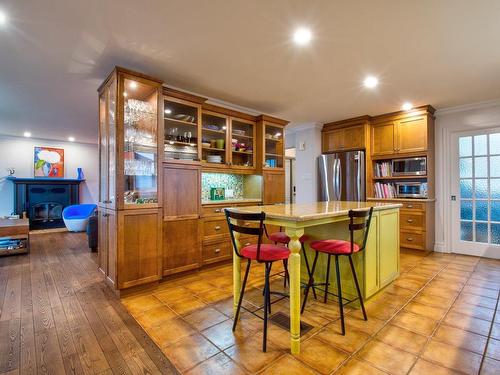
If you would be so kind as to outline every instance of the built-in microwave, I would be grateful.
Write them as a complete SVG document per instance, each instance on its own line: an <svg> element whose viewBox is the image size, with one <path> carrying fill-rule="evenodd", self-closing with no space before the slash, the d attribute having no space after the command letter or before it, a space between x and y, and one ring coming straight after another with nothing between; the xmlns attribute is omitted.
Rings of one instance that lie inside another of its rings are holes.
<svg viewBox="0 0 500 375"><path fill-rule="evenodd" d="M392 161L392 176L421 176L427 174L427 168L426 157L414 157L416 158L394 159Z"/></svg>
<svg viewBox="0 0 500 375"><path fill-rule="evenodd" d="M428 198L427 191L427 182L402 182L400 183L396 183L396 194L398 198Z"/></svg>

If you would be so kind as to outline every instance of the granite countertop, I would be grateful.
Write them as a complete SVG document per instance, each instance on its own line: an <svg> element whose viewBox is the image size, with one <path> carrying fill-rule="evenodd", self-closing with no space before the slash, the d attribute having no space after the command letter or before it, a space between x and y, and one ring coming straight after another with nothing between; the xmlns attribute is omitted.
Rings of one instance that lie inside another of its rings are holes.
<svg viewBox="0 0 500 375"><path fill-rule="evenodd" d="M436 199L428 198L367 198L368 201L385 201L392 202L390 201L399 202L406 202L410 201L418 203L419 202L432 202L436 201Z"/></svg>
<svg viewBox="0 0 500 375"><path fill-rule="evenodd" d="M261 203L263 199L257 198L233 198L235 199L214 200L202 200L202 205L223 205L227 204L248 203Z"/></svg>
<svg viewBox="0 0 500 375"><path fill-rule="evenodd" d="M267 205L263 206L255 206L236 208L236 211L243 212L265 212L267 218L274 219L281 219L297 221L305 221L347 215L349 210L354 209L368 209L372 207L376 210L381 210L399 208L403 205L397 202L390 202L386 203L380 202L361 202L339 201L331 201L329 202L318 202L299 204Z"/></svg>

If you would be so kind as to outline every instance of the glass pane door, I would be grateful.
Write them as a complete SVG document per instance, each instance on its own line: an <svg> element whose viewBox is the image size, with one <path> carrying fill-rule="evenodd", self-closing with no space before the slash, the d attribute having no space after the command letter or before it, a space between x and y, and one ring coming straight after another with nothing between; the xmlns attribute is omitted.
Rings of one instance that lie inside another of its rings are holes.
<svg viewBox="0 0 500 375"><path fill-rule="evenodd" d="M495 254L500 254L500 248L496 247L500 245L500 133L476 134L458 136L458 200L459 205L458 210L459 230L457 234L459 238L458 251L469 254L490 256L493 246Z"/></svg>
<svg viewBox="0 0 500 375"><path fill-rule="evenodd" d="M165 141L164 146L165 160L173 159L180 160L198 160L198 108L171 100L164 100L164 129Z"/></svg>
<svg viewBox="0 0 500 375"><path fill-rule="evenodd" d="M157 203L157 148L158 144L157 133L157 87L126 78L124 82L124 167L124 201L126 205L135 205Z"/></svg>
<svg viewBox="0 0 500 375"><path fill-rule="evenodd" d="M251 122L248 122L236 119L231 119L231 129L232 133L231 136L232 166L254 167L254 132L255 124Z"/></svg>
<svg viewBox="0 0 500 375"><path fill-rule="evenodd" d="M107 115L107 108L108 88L105 88L99 96L99 152L100 166L99 199L100 203L106 204L108 199L108 138Z"/></svg>
<svg viewBox="0 0 500 375"><path fill-rule="evenodd" d="M203 112L202 117L202 161L209 163L220 164L227 164L226 155L227 125L227 117L210 113Z"/></svg>
<svg viewBox="0 0 500 375"><path fill-rule="evenodd" d="M264 131L265 145L264 166L267 168L283 168L284 153L283 136L283 130L281 127L272 125L266 123Z"/></svg>

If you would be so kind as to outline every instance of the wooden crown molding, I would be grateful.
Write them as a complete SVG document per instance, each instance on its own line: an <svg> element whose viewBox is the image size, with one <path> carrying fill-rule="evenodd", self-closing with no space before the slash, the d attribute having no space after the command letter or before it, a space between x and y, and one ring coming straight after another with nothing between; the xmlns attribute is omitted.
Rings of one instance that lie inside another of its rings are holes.
<svg viewBox="0 0 500 375"><path fill-rule="evenodd" d="M257 116L257 121L262 121L269 122L280 125L285 126L289 123L289 121L266 115L261 115Z"/></svg>
<svg viewBox="0 0 500 375"><path fill-rule="evenodd" d="M162 92L164 96L168 96L183 100L189 101L197 104L201 104L205 103L208 99L194 94L189 93L176 89L167 86L163 86L163 88Z"/></svg>
<svg viewBox="0 0 500 375"><path fill-rule="evenodd" d="M240 118L254 122L256 121L256 116L251 115L247 113L242 112L228 108L208 103L207 104L206 102L202 104L202 109L213 112L222 114L227 116Z"/></svg>

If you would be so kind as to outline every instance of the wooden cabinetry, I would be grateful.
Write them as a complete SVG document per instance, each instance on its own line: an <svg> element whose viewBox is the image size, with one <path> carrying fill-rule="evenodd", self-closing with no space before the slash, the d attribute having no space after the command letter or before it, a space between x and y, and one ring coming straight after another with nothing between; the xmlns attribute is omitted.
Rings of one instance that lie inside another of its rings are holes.
<svg viewBox="0 0 500 375"><path fill-rule="evenodd" d="M400 112L393 114L378 116L372 118L371 144L372 156L379 156L401 154L406 154L426 152L433 143L429 138L433 134L433 109L425 107L418 109L409 113L404 112Z"/></svg>
<svg viewBox="0 0 500 375"><path fill-rule="evenodd" d="M269 116L262 115L257 118L258 138L258 145L257 152L261 158L258 165L259 170L284 170L285 149L284 148L284 128L289 122Z"/></svg>
<svg viewBox="0 0 500 375"><path fill-rule="evenodd" d="M324 153L354 150L366 149L366 144L369 133L369 116L363 116L355 118L341 121L328 123L324 125L322 132L322 152Z"/></svg>
<svg viewBox="0 0 500 375"><path fill-rule="evenodd" d="M202 167L198 165L186 165L170 163L165 163L163 169L164 190L163 213L164 217L163 230L163 275L169 275L175 273L198 268L201 264L200 253L200 224L199 220L201 207L200 176Z"/></svg>
<svg viewBox="0 0 500 375"><path fill-rule="evenodd" d="M141 74L117 67L99 88L99 156L100 160L99 199L99 268L105 274L107 282L118 290L159 280L161 276L161 255L162 251L161 230L161 207L162 185L158 175L163 153L163 126L159 126L162 109L161 98L161 81Z"/></svg>
<svg viewBox="0 0 500 375"><path fill-rule="evenodd" d="M285 175L283 171L272 171L268 170L263 172L263 205L274 204L281 204L285 203Z"/></svg>

